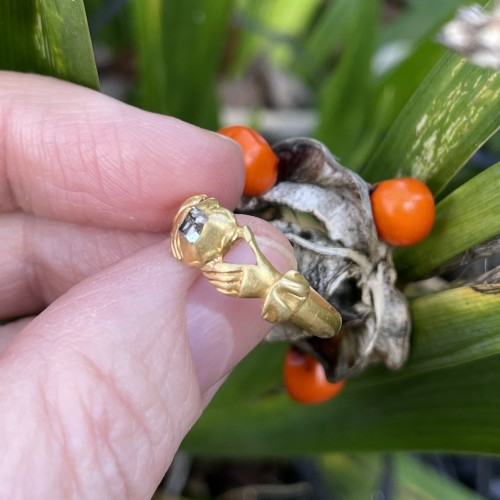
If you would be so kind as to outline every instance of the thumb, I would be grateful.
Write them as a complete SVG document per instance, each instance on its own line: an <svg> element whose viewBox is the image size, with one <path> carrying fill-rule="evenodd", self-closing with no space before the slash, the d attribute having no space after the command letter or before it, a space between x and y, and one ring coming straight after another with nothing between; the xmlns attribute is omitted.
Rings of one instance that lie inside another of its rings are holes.
<svg viewBox="0 0 500 500"><path fill-rule="evenodd" d="M27 326L0 358L0 377L4 389L0 402L0 442L4 443L1 488L10 485L17 494L24 489L53 495L55 490L66 496L85 493L86 497L108 496L150 497L166 470L181 440L199 416L215 386L226 373L262 339L271 326L262 319L260 300L227 298L213 289L198 272L175 260L165 243L141 251L76 286L54 303ZM263 251L279 270L289 270L295 263L289 245L280 233L263 221L254 220L251 225ZM244 258L244 249L237 247L232 258Z"/></svg>

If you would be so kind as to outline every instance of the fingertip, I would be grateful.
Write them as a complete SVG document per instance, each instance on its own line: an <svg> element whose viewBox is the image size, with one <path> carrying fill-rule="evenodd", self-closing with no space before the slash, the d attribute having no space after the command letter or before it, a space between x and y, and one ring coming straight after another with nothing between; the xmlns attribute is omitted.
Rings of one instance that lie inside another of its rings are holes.
<svg viewBox="0 0 500 500"><path fill-rule="evenodd" d="M203 133L204 142L200 140L198 156L202 159L198 170L194 172L195 176L190 179L196 183L198 190L191 185L190 195L202 192L217 199L224 206L230 209L234 209L242 196L245 180L245 170L241 148L233 141L215 132L202 129L197 129ZM190 147L187 143L186 149Z"/></svg>

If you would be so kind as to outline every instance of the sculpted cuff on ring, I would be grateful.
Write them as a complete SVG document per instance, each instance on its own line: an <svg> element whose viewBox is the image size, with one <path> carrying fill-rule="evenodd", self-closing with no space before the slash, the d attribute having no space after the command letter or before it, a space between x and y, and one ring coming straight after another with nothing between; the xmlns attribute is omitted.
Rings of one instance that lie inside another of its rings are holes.
<svg viewBox="0 0 500 500"><path fill-rule="evenodd" d="M292 270L282 274L276 269L262 253L249 226L239 226L233 213L219 205L218 201L205 195L198 195L190 198L184 202L175 216L172 233L172 252L175 257L190 266L199 268L219 292L229 295L240 297L259 297L264 299L262 314L266 320L273 323L285 321L291 321L305 331L313 335L325 338L335 335L340 329L342 323L340 314L327 301L311 288L307 281L299 272ZM223 257L238 240L245 239L257 259L255 264L235 264L224 262Z"/></svg>

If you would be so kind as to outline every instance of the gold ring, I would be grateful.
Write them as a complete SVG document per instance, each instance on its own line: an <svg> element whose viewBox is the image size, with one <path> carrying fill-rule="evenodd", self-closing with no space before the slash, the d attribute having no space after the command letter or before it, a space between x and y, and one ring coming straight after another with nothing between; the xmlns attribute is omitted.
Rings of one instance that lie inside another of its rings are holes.
<svg viewBox="0 0 500 500"><path fill-rule="evenodd" d="M173 256L192 267L199 268L220 293L237 297L259 297L264 299L262 316L271 323L290 321L311 335L326 338L334 336L341 328L342 320L339 312L311 287L308 282L298 271L292 270L282 274L269 262L258 246L254 235L249 226L238 226L234 213L222 207L216 199L201 194L190 198L183 203L174 219L171 244ZM236 264L225 262L223 258L233 245L240 240L246 240L257 260L255 264Z"/></svg>

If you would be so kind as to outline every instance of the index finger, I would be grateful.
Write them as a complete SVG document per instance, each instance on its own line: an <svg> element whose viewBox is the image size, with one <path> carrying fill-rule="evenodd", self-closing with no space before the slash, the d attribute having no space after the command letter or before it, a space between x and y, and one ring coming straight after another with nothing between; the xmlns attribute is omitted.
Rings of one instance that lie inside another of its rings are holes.
<svg viewBox="0 0 500 500"><path fill-rule="evenodd" d="M234 143L220 136L172 118L139 110L94 91L50 78L32 75L0 72L0 213L19 209L46 217L107 227L157 231L168 229L178 206L191 195L205 193L220 200L223 205L233 208L241 194L244 181L244 171L240 150Z"/></svg>

